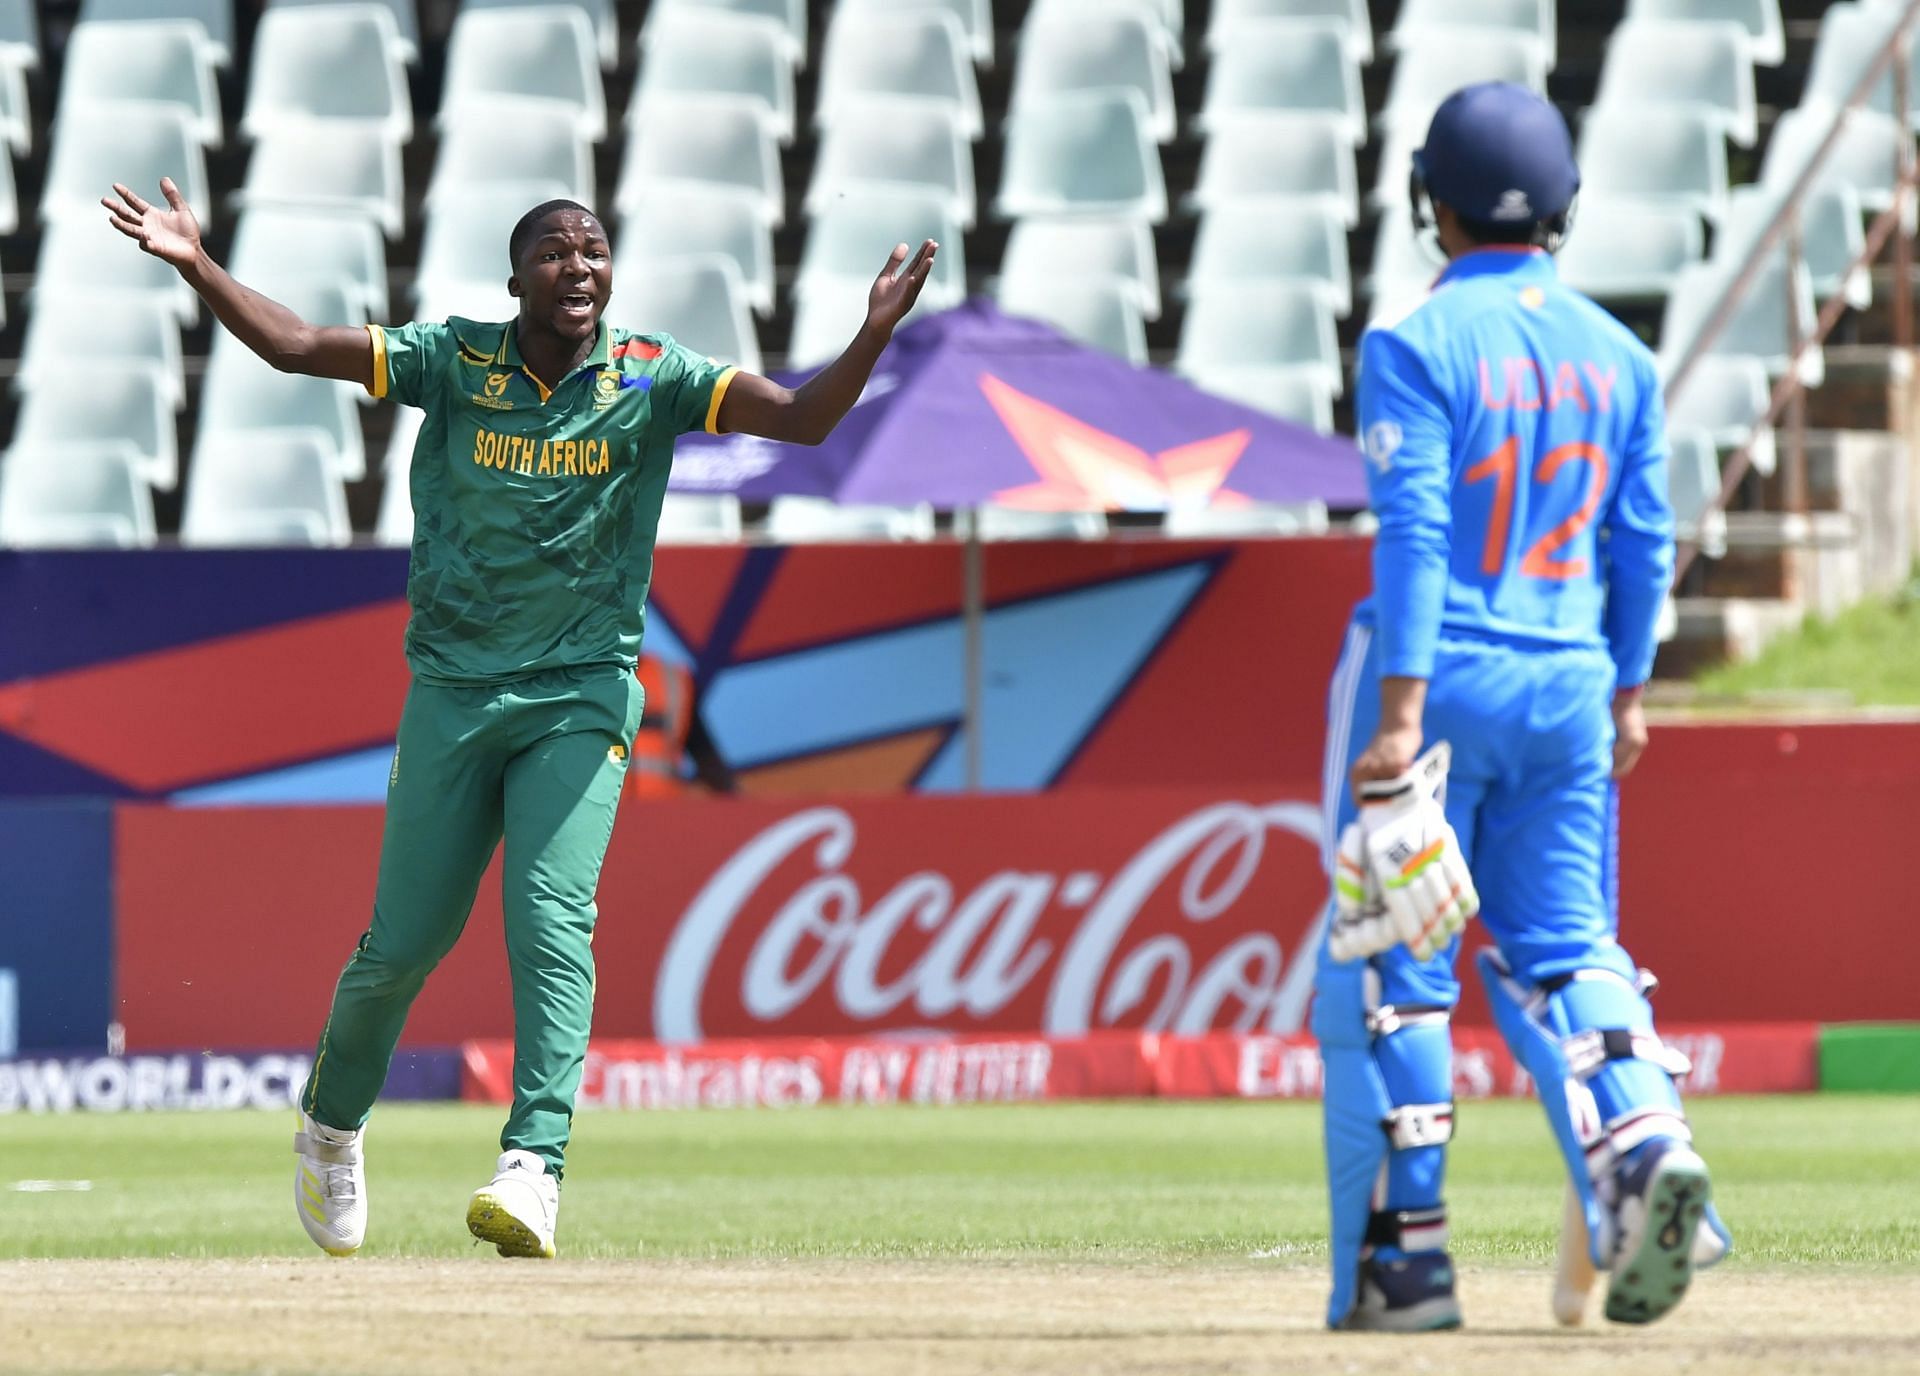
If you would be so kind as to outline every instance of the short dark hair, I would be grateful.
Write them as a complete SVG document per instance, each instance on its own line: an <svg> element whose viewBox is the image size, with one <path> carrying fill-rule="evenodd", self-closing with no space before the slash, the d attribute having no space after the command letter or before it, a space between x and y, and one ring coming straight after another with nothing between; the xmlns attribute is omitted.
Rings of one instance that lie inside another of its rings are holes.
<svg viewBox="0 0 1920 1376"><path fill-rule="evenodd" d="M535 238L540 227L549 216L562 211L572 211L584 214L598 222L599 218L590 208L569 199L553 199L537 205L525 213L515 225L510 235L509 246L510 268L517 273L522 256Z"/></svg>

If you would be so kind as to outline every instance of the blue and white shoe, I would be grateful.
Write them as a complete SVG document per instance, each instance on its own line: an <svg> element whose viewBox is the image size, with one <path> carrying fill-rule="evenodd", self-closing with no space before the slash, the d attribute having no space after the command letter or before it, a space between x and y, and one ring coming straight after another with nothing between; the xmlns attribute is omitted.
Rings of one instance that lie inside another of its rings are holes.
<svg viewBox="0 0 1920 1376"><path fill-rule="evenodd" d="M1457 1328L1463 1322L1455 1291L1455 1268L1447 1251L1413 1253L1390 1261L1370 1257L1362 1262L1357 1303L1338 1327L1342 1331L1419 1332Z"/></svg>
<svg viewBox="0 0 1920 1376"><path fill-rule="evenodd" d="M1654 1322L1674 1309L1685 1295L1697 1265L1707 1260L1696 1252L1702 1222L1713 1193L1706 1163L1688 1146L1668 1138L1652 1141L1620 1176L1616 1218L1618 1233L1604 1313L1609 1320L1640 1325Z"/></svg>

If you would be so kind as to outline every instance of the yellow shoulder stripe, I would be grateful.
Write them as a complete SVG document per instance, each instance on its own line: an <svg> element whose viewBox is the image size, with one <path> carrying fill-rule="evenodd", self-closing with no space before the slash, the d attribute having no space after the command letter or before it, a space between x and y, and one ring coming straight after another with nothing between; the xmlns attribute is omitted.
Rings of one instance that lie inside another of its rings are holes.
<svg viewBox="0 0 1920 1376"><path fill-rule="evenodd" d="M720 409L726 393L731 383L740 370L738 367L728 367L715 381L711 395L705 423L705 431L710 434L719 434L718 421Z"/></svg>
<svg viewBox="0 0 1920 1376"><path fill-rule="evenodd" d="M382 399L388 394L390 382L388 371L388 361L385 331L381 326L370 323L365 326L368 332L372 349L371 378L366 387L375 399Z"/></svg>

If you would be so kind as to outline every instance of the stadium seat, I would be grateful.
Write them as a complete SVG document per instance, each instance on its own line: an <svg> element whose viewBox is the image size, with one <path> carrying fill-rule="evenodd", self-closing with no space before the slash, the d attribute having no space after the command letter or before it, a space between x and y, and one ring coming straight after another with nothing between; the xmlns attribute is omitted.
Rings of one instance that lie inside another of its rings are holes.
<svg viewBox="0 0 1920 1376"><path fill-rule="evenodd" d="M10 235L17 230L19 223L19 205L18 192L10 158L0 151L0 236ZM0 324L5 321L4 293L0 293Z"/></svg>
<svg viewBox="0 0 1920 1376"><path fill-rule="evenodd" d="M316 431L287 427L204 436L196 446L180 528L181 544L192 546L343 546L352 541L344 490L330 458L328 437Z"/></svg>
<svg viewBox="0 0 1920 1376"><path fill-rule="evenodd" d="M1204 212L1240 199L1285 197L1318 199L1336 209L1350 228L1359 223L1359 205L1354 150L1341 122L1314 116L1274 115L1239 115L1214 125L1205 144L1189 208Z"/></svg>
<svg viewBox="0 0 1920 1376"><path fill-rule="evenodd" d="M860 22L870 22L876 16L887 16L914 9L933 9L945 12L954 18L967 42L975 63L985 67L993 67L995 55L995 34L991 0L837 0L835 14L861 15Z"/></svg>
<svg viewBox="0 0 1920 1376"><path fill-rule="evenodd" d="M1464 28L1511 31L1538 40L1550 71L1553 65L1557 46L1556 0L1404 0L1389 36L1389 47L1401 52L1424 44L1423 31Z"/></svg>
<svg viewBox="0 0 1920 1376"><path fill-rule="evenodd" d="M75 442L123 441L131 445L137 457L139 476L150 485L170 491L178 482L178 459L170 380L160 363L126 361L111 369L94 368L45 374L24 396L15 426L14 443L62 449Z"/></svg>
<svg viewBox="0 0 1920 1376"><path fill-rule="evenodd" d="M1408 37L1396 63L1385 102L1374 124L1384 132L1398 129L1411 131L1423 137L1434 112L1446 97L1466 84L1495 80L1513 82L1544 94L1548 54L1538 37L1514 31L1437 28L1417 29L1418 40Z"/></svg>
<svg viewBox="0 0 1920 1376"><path fill-rule="evenodd" d="M1337 396L1345 384L1332 311L1319 287L1296 282L1248 281L1193 291L1182 327L1174 369L1190 379L1204 379L1212 369L1266 365L1310 366L1320 369Z"/></svg>
<svg viewBox="0 0 1920 1376"><path fill-rule="evenodd" d="M1130 283L1121 278L1066 275L1057 272L1037 277L1002 275L998 291L999 304L1008 314L1044 321L1075 340L1144 367L1148 360L1144 322L1136 294Z"/></svg>
<svg viewBox="0 0 1920 1376"><path fill-rule="evenodd" d="M1188 379L1202 390L1324 434L1334 433L1334 390L1321 366L1211 366L1204 375Z"/></svg>
<svg viewBox="0 0 1920 1376"><path fill-rule="evenodd" d="M237 199L245 207L310 206L369 217L377 223L389 239L398 238L404 228L401 150L378 124L339 120L281 126L258 141L249 160L246 180Z"/></svg>
<svg viewBox="0 0 1920 1376"><path fill-rule="evenodd" d="M840 505L823 498L784 495L771 501L767 521L767 535L777 543L796 544L815 542L887 540L903 541L930 540L934 533L934 516L930 506L897 507L868 505Z"/></svg>
<svg viewBox="0 0 1920 1376"><path fill-rule="evenodd" d="M1757 358L1713 354L1699 359L1667 401L1667 418L1670 431L1693 430L1708 434L1717 448L1725 452L1747 443L1755 425L1768 413L1772 391L1765 367ZM1769 476L1776 470L1776 447L1773 429L1761 429L1750 452L1752 463L1761 474Z"/></svg>
<svg viewBox="0 0 1920 1376"><path fill-rule="evenodd" d="M876 187L905 188L940 196L949 216L964 229L971 228L977 215L972 143L961 134L952 106L909 97L866 95L846 99L841 117L821 137L805 202L806 214L817 216L833 199L848 192Z"/></svg>
<svg viewBox="0 0 1920 1376"><path fill-rule="evenodd" d="M652 259L651 270L631 276L620 289L621 316L639 331L666 333L696 352L754 373L764 372L758 340L749 309L746 288L733 258L717 254Z"/></svg>
<svg viewBox="0 0 1920 1376"><path fill-rule="evenodd" d="M743 528L741 504L738 498L724 494L693 494L668 491L664 497L658 528L658 543L668 545L735 543L741 541Z"/></svg>
<svg viewBox="0 0 1920 1376"><path fill-rule="evenodd" d="M1902 6L1850 3L1828 5L1822 15L1811 64L1800 98L1800 109L1822 106L1838 109L1847 105L1857 85L1880 54L1902 10ZM1867 107L1883 115L1892 114L1892 75L1890 70L1875 83ZM1910 118L1920 128L1920 96L1916 96L1909 81ZM1920 56L1909 53L1910 73L1920 65Z"/></svg>
<svg viewBox="0 0 1920 1376"><path fill-rule="evenodd" d="M0 60L25 70L36 68L40 62L40 42L35 0L0 0Z"/></svg>
<svg viewBox="0 0 1920 1376"><path fill-rule="evenodd" d="M259 139L288 124L323 119L374 123L394 143L403 144L412 138L412 110L405 67L398 50L398 34L390 11L380 6L359 4L320 8L271 8L262 16L252 45L247 102L240 129L250 138Z"/></svg>
<svg viewBox="0 0 1920 1376"><path fill-rule="evenodd" d="M395 51L402 61L410 65L420 61L420 28L415 0L360 0L360 3L372 3L386 9L393 19ZM338 7L343 0L268 0L271 7L282 8L303 6L324 7ZM518 5L538 4L541 0L513 0ZM585 0L566 0L568 4L581 5ZM475 0L464 0L468 8L475 8Z"/></svg>
<svg viewBox="0 0 1920 1376"><path fill-rule="evenodd" d="M217 66L227 66L232 59L234 35L233 12L234 0L83 0L78 17L80 23L171 20L180 19L198 23L206 36L210 55Z"/></svg>
<svg viewBox="0 0 1920 1376"><path fill-rule="evenodd" d="M1897 159L1903 139L1911 145L1911 135L1889 116L1858 108L1847 115L1838 139L1821 160L1813 184L1817 186L1849 185L1857 194L1864 210L1878 214L1894 205ZM1759 182L1777 194L1787 194L1820 150L1837 116L1834 110L1820 105L1804 105L1780 116L1770 138ZM1906 221L1910 233L1914 223L1913 202L1909 199Z"/></svg>
<svg viewBox="0 0 1920 1376"><path fill-rule="evenodd" d="M223 137L222 117L211 55L197 25L178 21L144 23L78 24L69 36L62 73L57 129L76 111L109 101L130 100L177 105L187 112L196 138L205 147L219 147Z"/></svg>
<svg viewBox="0 0 1920 1376"><path fill-rule="evenodd" d="M236 431L268 430L286 427L307 428L325 436L327 455L336 475L344 481L357 481L366 475L364 447L355 394L366 395L364 388L323 378L279 372L240 347L219 350L209 366L199 412L195 454L214 437Z"/></svg>
<svg viewBox="0 0 1920 1376"><path fill-rule="evenodd" d="M1664 297L1680 269L1703 259L1705 236L1700 216L1688 206L1595 196L1580 201L1570 235L1557 256L1561 280L1575 290L1605 300Z"/></svg>
<svg viewBox="0 0 1920 1376"><path fill-rule="evenodd" d="M975 509L956 510L953 514L953 534L964 539L977 528L977 538L984 542L1003 542L1045 540L1098 540L1106 538L1110 526L1103 511L1044 511L989 504Z"/></svg>
<svg viewBox="0 0 1920 1376"><path fill-rule="evenodd" d="M566 7L575 8L586 14L593 28L601 67L609 71L618 66L620 54L618 17L614 0L462 0L462 13L498 8L526 9L531 8Z"/></svg>
<svg viewBox="0 0 1920 1376"><path fill-rule="evenodd" d="M1724 511L1712 508L1719 495L1722 479L1714 437L1702 431L1669 428L1669 497L1674 513L1677 539L1698 542L1702 554L1710 558L1722 557L1726 551L1726 527Z"/></svg>
<svg viewBox="0 0 1920 1376"><path fill-rule="evenodd" d="M1147 320L1159 319L1161 311L1161 288L1153 234L1146 224L1137 220L1084 217L1022 219L1012 227L1001 265L1002 276L1036 277L1066 271L1118 278L1127 283Z"/></svg>
<svg viewBox="0 0 1920 1376"><path fill-rule="evenodd" d="M1158 154L1147 128L1148 109L1136 90L1116 90L1067 94L1027 104L1010 119L1007 129L1003 180L995 206L1002 217L1073 214L1121 216L1158 224L1167 217L1165 184Z"/></svg>
<svg viewBox="0 0 1920 1376"><path fill-rule="evenodd" d="M407 460L397 469L390 467L383 483L373 536L375 544L390 547L407 547L411 545L414 525L409 478L410 468L410 449ZM397 408L397 412L419 414L414 408Z"/></svg>
<svg viewBox="0 0 1920 1376"><path fill-rule="evenodd" d="M566 188L564 195L590 207L596 203L592 151L580 133L576 109L563 103L529 97L500 96L487 101L471 120L456 118L442 132L439 151L425 197L430 214L441 196L451 189L495 183L558 182Z"/></svg>
<svg viewBox="0 0 1920 1376"><path fill-rule="evenodd" d="M978 85L970 59L971 47L955 16L942 9L916 5L883 15L837 9L825 42L814 122L821 129L831 125L850 96L873 93L911 96L943 102L954 107L961 132L970 140L981 138L984 128Z"/></svg>
<svg viewBox="0 0 1920 1376"><path fill-rule="evenodd" d="M438 126L444 130L464 105L474 112L485 111L497 95L536 97L561 103L576 109L581 137L594 144L607 137L607 111L598 58L597 41L584 11L568 6L552 5L536 9L504 9L464 12L456 19L449 42Z"/></svg>
<svg viewBox="0 0 1920 1376"><path fill-rule="evenodd" d="M140 472L140 456L132 444L107 440L93 443L18 444L0 459L0 548L95 547L146 548L156 543L152 494Z"/></svg>
<svg viewBox="0 0 1920 1376"><path fill-rule="evenodd" d="M396 404L391 409L392 425L381 463L381 474L391 484L397 481L402 486L406 485L412 455L425 418L425 412L419 408Z"/></svg>
<svg viewBox="0 0 1920 1376"><path fill-rule="evenodd" d="M1873 303L1871 269L1854 267L1855 260L1864 249L1866 238L1859 195L1847 182L1832 182L1812 189L1800 207L1800 252L1808 268L1815 297L1823 302L1842 294L1855 309L1865 309ZM1732 270L1743 263L1786 199L1785 193L1763 185L1737 186L1730 195L1727 215L1714 246L1714 261ZM1784 235L1777 243L1772 255L1784 261L1788 248Z"/></svg>
<svg viewBox="0 0 1920 1376"><path fill-rule="evenodd" d="M1023 51L1030 31L1037 25L1081 22L1086 20L1105 21L1115 17L1132 17L1146 21L1153 41L1162 51L1171 69L1178 70L1184 65L1185 0L1030 0L1019 38Z"/></svg>
<svg viewBox="0 0 1920 1376"><path fill-rule="evenodd" d="M1300 202L1248 200L1219 205L1205 213L1197 232L1187 278L1190 290L1228 288L1236 281L1272 279L1308 281L1319 285L1337 315L1343 318L1353 309L1345 223L1340 211L1322 201Z"/></svg>
<svg viewBox="0 0 1920 1376"><path fill-rule="evenodd" d="M1271 536L1298 536L1324 534L1329 528L1328 512L1324 503L1316 500L1297 503L1250 503L1238 506L1178 507L1168 510L1162 524L1163 533L1170 539L1220 539Z"/></svg>
<svg viewBox="0 0 1920 1376"><path fill-rule="evenodd" d="M644 121L629 124L629 134L615 194L615 208L623 215L631 212L658 189L688 190L706 196L730 195L747 203L768 226L777 227L784 222L785 197L778 146L755 102L735 96L687 97L653 109Z"/></svg>
<svg viewBox="0 0 1920 1376"><path fill-rule="evenodd" d="M1330 21L1340 26L1350 55L1362 64L1370 64L1374 58L1373 31L1367 0L1214 0L1207 35L1208 50L1216 52L1231 47L1234 42L1233 33L1245 23L1276 19Z"/></svg>
<svg viewBox="0 0 1920 1376"><path fill-rule="evenodd" d="M698 17L713 13L744 15L770 21L780 28L782 51L790 65L802 69L806 64L808 32L807 0L654 0L648 11L646 25L650 28L667 15L680 11L686 11Z"/></svg>
<svg viewBox="0 0 1920 1376"><path fill-rule="evenodd" d="M1764 264L1706 350L1707 356L1728 355L1758 357L1771 377L1786 374L1792 356L1790 309L1804 337L1815 320L1816 310L1810 275L1804 262L1790 278L1786 264L1777 258ZM1713 262L1682 269L1667 299L1660 332L1660 356L1663 369L1669 372L1701 335L1709 317L1734 280L1735 271ZM1824 358L1816 347L1804 356L1797 376L1807 387L1817 387L1824 379Z"/></svg>
<svg viewBox="0 0 1920 1376"><path fill-rule="evenodd" d="M359 327L368 323L364 295L340 277L309 276L280 279L271 293L278 302L310 325ZM224 328L216 328L213 332L207 358L206 376L210 388L216 378L223 378L237 364L243 365L243 371L251 372L258 359L248 347ZM373 399L363 385L333 383L350 396L370 403Z"/></svg>
<svg viewBox="0 0 1920 1376"><path fill-rule="evenodd" d="M125 184L147 197L158 198L161 178L172 177L204 227L214 223L203 152L190 115L182 105L103 101L70 111L53 136L47 178L40 205L41 220L50 223L69 214L101 217L100 199L114 183Z"/></svg>
<svg viewBox="0 0 1920 1376"><path fill-rule="evenodd" d="M1077 6L1038 13L1023 28L1009 107L1011 119L1030 105L1043 104L1057 95L1116 88L1137 91L1145 108L1147 133L1158 143L1170 142L1178 130L1168 53L1151 19L1139 13L1102 11Z"/></svg>
<svg viewBox="0 0 1920 1376"><path fill-rule="evenodd" d="M1234 30L1234 43L1214 54L1199 121L1202 128L1211 129L1222 118L1249 112L1317 113L1340 119L1355 146L1367 142L1367 117L1358 63L1349 52L1343 25L1333 21L1272 21L1247 22Z"/></svg>
<svg viewBox="0 0 1920 1376"><path fill-rule="evenodd" d="M1626 15L1628 20L1719 21L1737 22L1747 32L1751 41L1753 62L1764 66L1778 66L1784 61L1786 53L1784 30L1779 0L1628 0Z"/></svg>
<svg viewBox="0 0 1920 1376"><path fill-rule="evenodd" d="M1375 141L1376 155L1376 176L1367 196L1368 205L1383 212L1393 207L1405 205L1408 201L1412 151L1424 144L1426 129L1391 129Z"/></svg>
<svg viewBox="0 0 1920 1376"><path fill-rule="evenodd" d="M629 128L637 130L661 108L693 95L731 94L751 99L776 140L789 144L795 133L794 78L783 27L765 18L677 6L664 12L643 31L640 67L629 109Z"/></svg>
<svg viewBox="0 0 1920 1376"><path fill-rule="evenodd" d="M851 191L830 203L812 221L794 283L796 296L820 290L839 291L849 282L862 308L872 283L896 245L905 242L913 252L923 240L934 239L940 246L932 272L922 290L914 312L938 311L959 304L966 294L966 271L962 237L940 196L909 189L866 189Z"/></svg>
<svg viewBox="0 0 1920 1376"><path fill-rule="evenodd" d="M158 366L166 383L168 405L176 411L186 402L179 322L169 302L156 294L131 295L74 290L60 292L58 308L48 304L30 312L12 389L22 395L51 373L117 366L120 359Z"/></svg>
<svg viewBox="0 0 1920 1376"><path fill-rule="evenodd" d="M1726 143L1716 115L1683 107L1649 110L1590 110L1581 130L1578 155L1584 196L1624 199L1637 198L1690 209L1717 224L1723 213L1728 189Z"/></svg>
<svg viewBox="0 0 1920 1376"><path fill-rule="evenodd" d="M749 306L762 317L772 313L775 303L775 276L772 234L763 217L742 198L713 195L694 184L661 184L624 215L613 258L616 300L623 285L651 272L656 260L702 253L719 253L732 259L738 268Z"/></svg>
<svg viewBox="0 0 1920 1376"><path fill-rule="evenodd" d="M360 300L369 319L390 319L386 250L379 226L364 214L332 209L264 205L242 213L228 260L229 271L240 281L272 296L278 283L320 277L341 283Z"/></svg>
<svg viewBox="0 0 1920 1376"><path fill-rule="evenodd" d="M795 293L793 319L788 346L787 367L797 369L812 368L830 361L839 355L854 337L866 318L866 285L849 278L821 279L814 290Z"/></svg>
<svg viewBox="0 0 1920 1376"><path fill-rule="evenodd" d="M17 155L27 157L32 151L33 119L24 64L10 57L0 54L0 141L4 141L6 148L0 148L1 155L9 148Z"/></svg>
<svg viewBox="0 0 1920 1376"><path fill-rule="evenodd" d="M97 205L90 209L67 212L49 220L41 237L29 302L36 311L43 302L55 310L63 297L84 294L102 294L162 302L184 324L198 320L199 298L169 264L140 250L137 245L113 228Z"/></svg>
<svg viewBox="0 0 1920 1376"><path fill-rule="evenodd" d="M1725 136L1741 147L1750 148L1757 142L1758 128L1751 45L1745 30L1736 24L1677 23L1630 20L1617 28L1608 41L1595 108L1639 112L1671 105L1696 106L1718 114Z"/></svg>
<svg viewBox="0 0 1920 1376"><path fill-rule="evenodd" d="M1401 199L1384 207L1376 224L1373 255L1365 286L1370 299L1370 318L1378 318L1384 313L1396 311L1408 303L1425 297L1446 264L1430 230L1424 240L1415 231L1411 210L1403 191Z"/></svg>

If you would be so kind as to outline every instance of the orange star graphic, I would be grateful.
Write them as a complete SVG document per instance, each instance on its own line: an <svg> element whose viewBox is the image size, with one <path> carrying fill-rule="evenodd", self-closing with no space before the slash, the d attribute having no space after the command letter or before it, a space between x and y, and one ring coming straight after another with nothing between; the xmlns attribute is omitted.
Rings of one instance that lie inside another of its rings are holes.
<svg viewBox="0 0 1920 1376"><path fill-rule="evenodd" d="M1178 506L1241 506L1249 500L1222 485L1252 437L1244 428L1151 454L1135 445L1023 393L988 373L979 378L979 387L1043 480L1000 491L992 499L996 504L1031 510L1150 510Z"/></svg>

